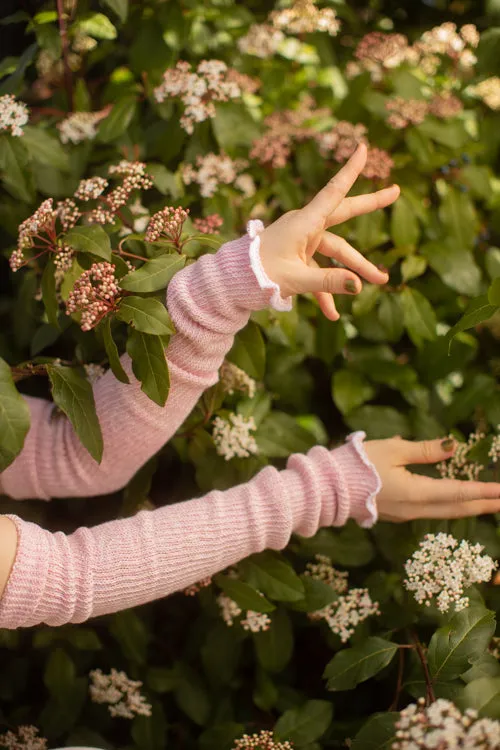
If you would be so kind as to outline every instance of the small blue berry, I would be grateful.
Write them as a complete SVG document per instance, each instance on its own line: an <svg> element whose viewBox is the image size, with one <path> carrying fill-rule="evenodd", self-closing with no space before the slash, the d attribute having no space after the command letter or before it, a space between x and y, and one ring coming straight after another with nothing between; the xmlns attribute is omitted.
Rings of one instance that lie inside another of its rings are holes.
<svg viewBox="0 0 500 750"><path fill-rule="evenodd" d="M468 164L471 162L471 158L467 153L463 153L461 156L464 164Z"/></svg>
<svg viewBox="0 0 500 750"><path fill-rule="evenodd" d="M445 165L441 167L440 168L440 172L443 174L449 174L450 170L449 166Z"/></svg>
<svg viewBox="0 0 500 750"><path fill-rule="evenodd" d="M459 187L458 188L461 192L466 193L470 190L469 189L468 186L461 184L457 186Z"/></svg>
<svg viewBox="0 0 500 750"><path fill-rule="evenodd" d="M451 161L450 159L449 166L453 168L454 168L458 166L458 160L456 159L452 159Z"/></svg>

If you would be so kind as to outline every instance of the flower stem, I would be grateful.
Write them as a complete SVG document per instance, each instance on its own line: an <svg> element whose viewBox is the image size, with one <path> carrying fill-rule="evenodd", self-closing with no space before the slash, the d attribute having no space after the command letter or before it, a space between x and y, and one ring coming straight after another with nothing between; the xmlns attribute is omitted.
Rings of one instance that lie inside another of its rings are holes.
<svg viewBox="0 0 500 750"><path fill-rule="evenodd" d="M68 103L68 109L71 113L73 110L73 90L71 69L69 63L69 45L63 4L63 0L57 0L57 10L62 50L65 86Z"/></svg>
<svg viewBox="0 0 500 750"><path fill-rule="evenodd" d="M422 665L426 686L426 694L427 706L436 701L436 698L432 683L432 679L430 675L426 658L422 645L420 642L416 633L412 630L411 635L413 641L414 641L417 653Z"/></svg>

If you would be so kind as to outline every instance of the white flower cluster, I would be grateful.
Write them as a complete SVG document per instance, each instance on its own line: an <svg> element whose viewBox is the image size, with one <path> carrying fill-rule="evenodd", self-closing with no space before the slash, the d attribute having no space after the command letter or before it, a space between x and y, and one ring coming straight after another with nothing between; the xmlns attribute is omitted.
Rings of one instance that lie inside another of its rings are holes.
<svg viewBox="0 0 500 750"><path fill-rule="evenodd" d="M105 374L106 370L101 366L96 364L90 363L92 364L85 364L83 365L87 378L91 384L94 384Z"/></svg>
<svg viewBox="0 0 500 750"><path fill-rule="evenodd" d="M254 24L250 26L246 35L239 38L237 44L240 52L265 59L273 56L285 38L283 32L269 24Z"/></svg>
<svg viewBox="0 0 500 750"><path fill-rule="evenodd" d="M267 614L257 612L252 610L248 610L244 619L240 621L241 627L245 630L250 631L255 633L268 630L271 624L271 621ZM242 610L235 601L222 592L216 599L221 611L221 616L228 627L232 626L237 618L242 614Z"/></svg>
<svg viewBox="0 0 500 750"><path fill-rule="evenodd" d="M457 443L455 450L452 456L445 461L438 463L436 467L442 478L459 479L466 479L472 481L477 480L481 471L484 469L484 466L476 461L468 460L468 455L469 451L480 443L486 437L484 432L477 431L470 434L466 443Z"/></svg>
<svg viewBox="0 0 500 750"><path fill-rule="evenodd" d="M212 197L217 190L219 184L231 184L235 182L239 173L248 165L248 161L241 159L233 160L224 153L216 154L211 152L203 156L198 156L196 162L196 168L190 164L183 165L181 172L183 182L187 185L193 182L197 183L200 187L200 192L202 197Z"/></svg>
<svg viewBox="0 0 500 750"><path fill-rule="evenodd" d="M318 32L326 32L332 36L336 36L340 29L341 24L332 8L326 8L318 9L315 4L315 0L295 0L292 6L278 11L273 11L270 15L270 19L276 28L285 30L292 34L300 34Z"/></svg>
<svg viewBox="0 0 500 750"><path fill-rule="evenodd" d="M396 740L392 745L392 750L429 750L433 748L437 750L453 750L464 747L468 750L495 750L500 747L500 722L487 718L478 718L478 711L468 708L463 714L450 700L438 699L429 706L425 708L425 699L421 698L417 704L411 704L401 711L400 716L396 724Z"/></svg>
<svg viewBox="0 0 500 750"><path fill-rule="evenodd" d="M62 143L72 142L73 144L77 144L85 140L93 140L97 133L97 126L101 119L106 116L103 112L76 112L69 115L57 125Z"/></svg>
<svg viewBox="0 0 500 750"><path fill-rule="evenodd" d="M378 603L372 601L367 589L355 588L348 590L348 574L335 569L330 558L324 555L315 555L316 563L307 563L305 574L328 584L340 596L331 604L322 609L309 614L310 620L325 620L332 632L338 635L343 643L347 642L359 624L370 616L380 614Z"/></svg>
<svg viewBox="0 0 500 750"><path fill-rule="evenodd" d="M233 394L236 390L245 393L251 398L255 395L256 387L256 381L252 378L244 371L229 361L225 360L220 370L221 382L223 389L229 394Z"/></svg>
<svg viewBox="0 0 500 750"><path fill-rule="evenodd" d="M464 590L476 583L488 581L497 565L488 555L481 555L483 548L481 544L472 545L464 539L460 542L452 536L441 532L437 534L427 534L420 543L419 547L405 564L407 577L404 581L406 588L414 593L415 600L420 604L425 602L426 606L430 606L432 600L436 597L436 605L441 612L447 612L452 604L457 612L469 605L468 597L463 596Z"/></svg>
<svg viewBox="0 0 500 750"><path fill-rule="evenodd" d="M23 131L22 126L28 122L29 116L29 110L25 104L16 100L14 96L7 94L0 97L0 130L9 130L13 136L23 136Z"/></svg>
<svg viewBox="0 0 500 750"><path fill-rule="evenodd" d="M214 420L214 426L212 434L213 440L216 447L217 453L223 457L228 461L235 457L245 458L258 453L258 447L254 437L249 432L256 430L256 425L253 417L247 419L233 412L229 414L228 421L217 416Z"/></svg>
<svg viewBox="0 0 500 750"><path fill-rule="evenodd" d="M493 436L492 443L489 450L488 455L491 459L493 463L497 463L500 453L500 434L496 434L498 435ZM497 431L500 431L500 425L497 425Z"/></svg>
<svg viewBox="0 0 500 750"><path fill-rule="evenodd" d="M99 668L89 673L92 683L89 688L92 701L96 703L107 703L109 712L114 717L133 719L135 715L151 716L152 708L140 691L142 681L133 681L122 671L112 668L109 675L103 674Z"/></svg>
<svg viewBox="0 0 500 750"><path fill-rule="evenodd" d="M242 90L236 81L230 77L227 65L218 59L202 60L194 73L190 63L183 61L179 61L175 68L170 68L165 71L162 84L154 89L155 101L162 102L169 97L179 97L185 106L185 110L180 120L181 127L189 134L193 133L195 124L214 117L215 113L214 102L227 101L241 96Z"/></svg>

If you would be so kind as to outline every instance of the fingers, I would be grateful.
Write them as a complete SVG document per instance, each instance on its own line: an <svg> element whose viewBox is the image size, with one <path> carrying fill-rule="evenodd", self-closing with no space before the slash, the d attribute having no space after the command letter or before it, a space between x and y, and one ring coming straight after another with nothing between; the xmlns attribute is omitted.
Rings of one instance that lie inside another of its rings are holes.
<svg viewBox="0 0 500 750"><path fill-rule="evenodd" d="M334 300L331 294L323 292L315 292L314 295L317 300L318 300L319 306L326 318L333 321L336 321L341 317L337 310L335 304Z"/></svg>
<svg viewBox="0 0 500 750"><path fill-rule="evenodd" d="M432 519L437 518L446 519L470 517L487 514L493 514L500 511L500 500L482 499L472 501L463 503L441 504L429 504L420 507L418 517L424 519Z"/></svg>
<svg viewBox="0 0 500 750"><path fill-rule="evenodd" d="M357 216L368 213L387 207L397 200L400 194L400 189L397 184L373 193L347 198L345 198L331 214L327 217L327 227L342 223Z"/></svg>
<svg viewBox="0 0 500 750"><path fill-rule="evenodd" d="M316 196L306 205L302 211L304 217L308 216L325 221L329 216L337 207L345 197L358 177L365 165L367 156L367 149L364 144L360 144L349 160Z"/></svg>
<svg viewBox="0 0 500 750"><path fill-rule="evenodd" d="M438 479L412 474L412 494L419 502L443 505L462 505L477 501L495 502L500 509L500 484L492 482L466 481L451 479Z"/></svg>
<svg viewBox="0 0 500 750"><path fill-rule="evenodd" d="M414 464L427 464L436 463L447 459L453 454L457 444L450 438L421 441L414 441L400 440L397 447L398 453L401 459L401 465Z"/></svg>
<svg viewBox="0 0 500 750"><path fill-rule="evenodd" d="M349 270L333 268L325 269L318 266L314 259L310 259L309 265L305 266L301 279L302 293L306 292L336 294L358 294L362 288L362 283L358 276ZM325 300L322 298L324 305Z"/></svg>
<svg viewBox="0 0 500 750"><path fill-rule="evenodd" d="M380 270L353 247L343 238L325 231L322 236L321 242L317 249L317 251L326 256L334 258L350 269L354 271L371 283L380 284L387 283L389 277L387 273Z"/></svg>

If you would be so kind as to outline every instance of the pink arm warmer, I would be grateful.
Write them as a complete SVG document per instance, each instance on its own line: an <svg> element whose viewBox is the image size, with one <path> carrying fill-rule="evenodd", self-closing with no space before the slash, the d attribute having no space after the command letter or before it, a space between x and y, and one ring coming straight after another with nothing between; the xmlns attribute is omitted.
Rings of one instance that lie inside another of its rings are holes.
<svg viewBox="0 0 500 750"><path fill-rule="evenodd" d="M90 529L82 527L72 534L51 533L12 514L18 533L18 554L0 605L0 627L13 628L44 622L51 625L83 621L90 617L145 603L183 588L255 552L268 548L281 549L286 546L293 531L310 537L322 526L344 524L349 516L368 526L376 519L374 499L380 488L380 478L366 457L361 444L363 433L358 433L342 447L332 451L318 445L306 455L292 455L284 472L268 466L249 482L224 492L214 491L202 498L143 512L132 518L112 521ZM176 276L168 288L168 306L177 331L167 351L171 377L171 389L165 409L157 406L140 391L140 386L131 373L131 385L122 385L108 372L95 385L96 404L103 431L105 452L100 466L82 449L67 420L50 421L51 404L38 399L29 399L33 423L22 453L2 476L1 491L17 498L102 494L122 487L145 461L169 439L195 405L202 391L217 381L218 370L236 332L247 323L250 312L271 303L277 309L288 309L288 301L281 299L278 288L266 277L259 258L255 223L250 223L250 236L227 244L214 255L206 255ZM127 356L121 359L130 372Z"/></svg>

